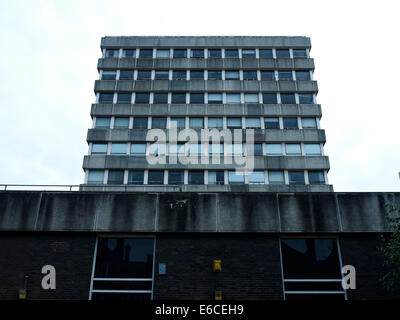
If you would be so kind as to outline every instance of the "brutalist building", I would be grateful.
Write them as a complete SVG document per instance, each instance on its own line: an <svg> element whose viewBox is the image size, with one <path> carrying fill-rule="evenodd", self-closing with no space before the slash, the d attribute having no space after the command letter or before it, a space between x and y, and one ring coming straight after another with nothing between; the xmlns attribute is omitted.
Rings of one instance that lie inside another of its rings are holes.
<svg viewBox="0 0 400 320"><path fill-rule="evenodd" d="M317 100L318 86L313 76L314 64L308 37L104 37L101 41L101 56L98 62L99 78L95 83L95 102L91 107L92 126L87 135L89 151L83 162L85 180L78 191L63 192L47 191L0 191L0 299L178 299L261 299L265 300L316 299L378 299L399 297L386 290L379 278L383 275L382 258L376 249L380 235L390 232L385 222L385 204L400 204L400 193L335 193L328 180L329 161L324 152L325 134L320 122L322 112ZM46 289L42 284L42 267L51 265L56 272L56 289ZM356 273L356 288L343 288L343 266L353 266Z"/></svg>

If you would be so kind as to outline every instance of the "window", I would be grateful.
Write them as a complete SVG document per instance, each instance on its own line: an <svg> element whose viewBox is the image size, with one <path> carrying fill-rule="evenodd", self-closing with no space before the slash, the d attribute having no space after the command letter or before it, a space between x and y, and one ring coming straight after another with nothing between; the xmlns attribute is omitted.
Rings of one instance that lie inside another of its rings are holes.
<svg viewBox="0 0 400 320"><path fill-rule="evenodd" d="M208 73L208 80L222 80L222 71L215 71L209 70Z"/></svg>
<svg viewBox="0 0 400 320"><path fill-rule="evenodd" d="M106 183L113 185L123 184L124 176L124 170L109 170L108 175L108 182Z"/></svg>
<svg viewBox="0 0 400 320"><path fill-rule="evenodd" d="M134 78L134 70L122 70L121 69L120 74L119 80L133 80Z"/></svg>
<svg viewBox="0 0 400 320"><path fill-rule="evenodd" d="M321 155L321 148L320 144L304 144L305 154L308 155Z"/></svg>
<svg viewBox="0 0 400 320"><path fill-rule="evenodd" d="M111 150L111 154L114 155L126 155L127 149L127 144L125 143L112 143Z"/></svg>
<svg viewBox="0 0 400 320"><path fill-rule="evenodd" d="M209 49L208 52L208 57L211 58L220 58L222 57L221 50L222 49Z"/></svg>
<svg viewBox="0 0 400 320"><path fill-rule="evenodd" d="M260 143L256 143L252 145L248 145L247 148L247 153L249 156L249 151L250 151L252 147L253 149L253 155L256 156L261 156L263 155L262 144Z"/></svg>
<svg viewBox="0 0 400 320"><path fill-rule="evenodd" d="M173 80L186 80L186 70L180 70L178 71L173 71Z"/></svg>
<svg viewBox="0 0 400 320"><path fill-rule="evenodd" d="M310 71L296 71L296 79L299 80L311 80L311 78Z"/></svg>
<svg viewBox="0 0 400 320"><path fill-rule="evenodd" d="M184 184L184 171L182 170L170 170L168 173L168 184L175 185Z"/></svg>
<svg viewBox="0 0 400 320"><path fill-rule="evenodd" d="M248 118L250 117L246 118L246 128L249 129L260 129L261 127L261 123L260 118Z"/></svg>
<svg viewBox="0 0 400 320"><path fill-rule="evenodd" d="M139 56L139 58L152 58L153 56L153 49L140 49Z"/></svg>
<svg viewBox="0 0 400 320"><path fill-rule="evenodd" d="M114 122L114 128L117 129L125 129L129 128L129 118L127 117L115 117Z"/></svg>
<svg viewBox="0 0 400 320"><path fill-rule="evenodd" d="M290 171L288 172L289 176L289 184L305 184L304 171Z"/></svg>
<svg viewBox="0 0 400 320"><path fill-rule="evenodd" d="M119 49L106 49L105 56L108 57L118 57L119 55Z"/></svg>
<svg viewBox="0 0 400 320"><path fill-rule="evenodd" d="M162 129L166 129L167 125L167 118L165 117L153 117L152 120L152 126L150 127L155 128Z"/></svg>
<svg viewBox="0 0 400 320"><path fill-rule="evenodd" d="M154 93L153 98L153 104L167 104L168 102L168 93Z"/></svg>
<svg viewBox="0 0 400 320"><path fill-rule="evenodd" d="M104 80L115 80L116 78L116 72L115 70L111 71L103 70L101 79Z"/></svg>
<svg viewBox="0 0 400 320"><path fill-rule="evenodd" d="M150 99L150 93L143 93L137 92L135 98L135 103L139 104L140 103L148 104Z"/></svg>
<svg viewBox="0 0 400 320"><path fill-rule="evenodd" d="M245 103L259 103L259 97L258 93L245 93L244 95L244 99Z"/></svg>
<svg viewBox="0 0 400 320"><path fill-rule="evenodd" d="M190 79L193 80L204 80L204 70L191 70L190 73Z"/></svg>
<svg viewBox="0 0 400 320"><path fill-rule="evenodd" d="M186 127L185 123L186 121L184 117L171 117L170 121L171 123L171 128L172 126L172 122L175 122L176 127L179 129L184 129Z"/></svg>
<svg viewBox="0 0 400 320"><path fill-rule="evenodd" d="M128 184L144 184L144 171L142 170L130 170L128 176Z"/></svg>
<svg viewBox="0 0 400 320"><path fill-rule="evenodd" d="M308 171L309 184L325 184L325 176L323 171Z"/></svg>
<svg viewBox="0 0 400 320"><path fill-rule="evenodd" d="M123 57L131 57L135 58L136 56L136 49L124 49L123 52Z"/></svg>
<svg viewBox="0 0 400 320"><path fill-rule="evenodd" d="M220 93L208 93L208 103L211 104L222 104L222 94Z"/></svg>
<svg viewBox="0 0 400 320"><path fill-rule="evenodd" d="M227 128L236 129L242 129L242 119L240 118L227 118Z"/></svg>
<svg viewBox="0 0 400 320"><path fill-rule="evenodd" d="M278 74L279 80L293 80L293 76L292 71L279 71Z"/></svg>
<svg viewBox="0 0 400 320"><path fill-rule="evenodd" d="M201 155L203 150L203 146L202 144L190 143L187 146L187 154L189 155L196 156Z"/></svg>
<svg viewBox="0 0 400 320"><path fill-rule="evenodd" d="M282 145L279 143L273 143L269 144L266 144L266 152L268 156L271 156L282 155Z"/></svg>
<svg viewBox="0 0 400 320"><path fill-rule="evenodd" d="M204 184L204 172L202 171L189 171L189 184L197 185L201 185Z"/></svg>
<svg viewBox="0 0 400 320"><path fill-rule="evenodd" d="M146 154L146 143L132 143L131 145L131 149L130 151L131 155L136 156L145 156Z"/></svg>
<svg viewBox="0 0 400 320"><path fill-rule="evenodd" d="M132 94L130 93L118 93L117 98L117 103L123 103L130 104L132 99Z"/></svg>
<svg viewBox="0 0 400 320"><path fill-rule="evenodd" d="M239 53L238 49L225 49L225 58L239 58Z"/></svg>
<svg viewBox="0 0 400 320"><path fill-rule="evenodd" d="M150 238L127 238L117 237L115 238L98 238L97 243L96 258L94 276L92 282L91 299L96 300L150 300L152 295L153 261L154 243L154 239Z"/></svg>
<svg viewBox="0 0 400 320"><path fill-rule="evenodd" d="M208 184L217 185L223 185L224 183L224 172L222 171L208 171Z"/></svg>
<svg viewBox="0 0 400 320"><path fill-rule="evenodd" d="M110 128L110 126L111 118L105 117L96 117L95 124L95 128L98 129Z"/></svg>
<svg viewBox="0 0 400 320"><path fill-rule="evenodd" d="M158 80L164 79L168 80L169 78L169 71L167 70L156 70L155 73L155 79Z"/></svg>
<svg viewBox="0 0 400 320"><path fill-rule="evenodd" d="M169 154L178 155L184 155L185 153L185 144L181 143L177 143L179 144L169 144Z"/></svg>
<svg viewBox="0 0 400 320"><path fill-rule="evenodd" d="M241 102L241 100L240 93L227 93L226 96L226 103L229 104L240 104Z"/></svg>
<svg viewBox="0 0 400 320"><path fill-rule="evenodd" d="M281 251L285 299L288 300L312 300L324 298L327 299L345 299L344 290L341 284L342 279L337 240L327 238L321 239L309 238L305 239L297 238L285 238L281 240Z"/></svg>
<svg viewBox="0 0 400 320"><path fill-rule="evenodd" d="M171 103L174 104L186 104L186 93L172 93L171 96Z"/></svg>
<svg viewBox="0 0 400 320"><path fill-rule="evenodd" d="M286 145L286 154L289 155L300 155L302 154L301 149L301 145L297 143L298 144L288 143Z"/></svg>
<svg viewBox="0 0 400 320"><path fill-rule="evenodd" d="M221 129L223 128L223 118L221 117L209 117L208 120L208 128L212 128Z"/></svg>
<svg viewBox="0 0 400 320"><path fill-rule="evenodd" d="M158 142L151 144L149 147L148 153L153 156L157 157L161 156L165 156L166 154L166 144L162 143L159 143Z"/></svg>
<svg viewBox="0 0 400 320"><path fill-rule="evenodd" d="M187 58L187 50L185 49L174 49L173 53L173 57L176 58Z"/></svg>
<svg viewBox="0 0 400 320"><path fill-rule="evenodd" d="M204 49L191 49L191 58L204 58Z"/></svg>
<svg viewBox="0 0 400 320"><path fill-rule="evenodd" d="M170 50L168 49L157 49L156 56L158 58L170 58Z"/></svg>
<svg viewBox="0 0 400 320"><path fill-rule="evenodd" d="M100 93L99 96L99 103L113 103L113 98L114 94L112 93Z"/></svg>
<svg viewBox="0 0 400 320"><path fill-rule="evenodd" d="M207 146L209 146L209 154L212 155L223 155L224 153L224 144L220 143L211 143Z"/></svg>
<svg viewBox="0 0 400 320"><path fill-rule="evenodd" d="M225 74L225 80L239 80L240 78L240 76L239 71L226 71Z"/></svg>
<svg viewBox="0 0 400 320"><path fill-rule="evenodd" d="M316 118L302 118L302 125L303 129L316 129L317 127L317 125Z"/></svg>
<svg viewBox="0 0 400 320"><path fill-rule="evenodd" d="M255 49L242 49L242 58L256 58L256 53Z"/></svg>
<svg viewBox="0 0 400 320"><path fill-rule="evenodd" d="M164 171L162 170L149 170L148 175L148 184L164 184Z"/></svg>
<svg viewBox="0 0 400 320"><path fill-rule="evenodd" d="M293 57L296 58L300 57L301 58L307 58L307 50L305 49L293 49Z"/></svg>
<svg viewBox="0 0 400 320"><path fill-rule="evenodd" d="M263 98L263 103L266 104L277 104L277 94L275 93L264 93L262 94Z"/></svg>
<svg viewBox="0 0 400 320"><path fill-rule="evenodd" d="M268 174L269 184L283 184L285 183L284 178L284 172L282 171L269 171Z"/></svg>
<svg viewBox="0 0 400 320"><path fill-rule="evenodd" d="M148 127L148 118L142 117L135 117L133 121L133 129L147 129Z"/></svg>
<svg viewBox="0 0 400 320"><path fill-rule="evenodd" d="M243 71L243 80L257 80L257 71Z"/></svg>
<svg viewBox="0 0 400 320"><path fill-rule="evenodd" d="M250 173L249 172L248 179L248 183L251 184L264 184L265 182L265 176L263 171L254 171Z"/></svg>
<svg viewBox="0 0 400 320"><path fill-rule="evenodd" d="M137 80L146 80L151 79L151 70L138 70L137 75Z"/></svg>
<svg viewBox="0 0 400 320"><path fill-rule="evenodd" d="M272 118L264 118L265 128L266 129L280 129L279 117L274 117Z"/></svg>
<svg viewBox="0 0 400 320"><path fill-rule="evenodd" d="M279 58L290 58L290 53L289 49L277 49L276 52L276 57Z"/></svg>
<svg viewBox="0 0 400 320"><path fill-rule="evenodd" d="M295 94L293 93L281 93L280 95L281 99L281 103L284 104L294 104L296 103Z"/></svg>
<svg viewBox="0 0 400 320"><path fill-rule="evenodd" d="M298 119L294 117L284 117L283 120L283 125L284 129L291 130L297 130L298 128Z"/></svg>
<svg viewBox="0 0 400 320"><path fill-rule="evenodd" d="M92 146L91 154L93 155L97 154L101 154L105 155L107 152L107 144L105 143L93 143Z"/></svg>
<svg viewBox="0 0 400 320"><path fill-rule="evenodd" d="M236 173L236 171L229 171L228 174L228 180L229 184L244 184L244 177L243 173Z"/></svg>
<svg viewBox="0 0 400 320"><path fill-rule="evenodd" d="M229 155L240 155L240 156L244 154L243 144L242 143L239 143L235 144L227 144L226 147L228 156Z"/></svg>
<svg viewBox="0 0 400 320"><path fill-rule="evenodd" d="M189 128L194 129L203 129L204 127L204 119L199 117L200 118L189 118Z"/></svg>
<svg viewBox="0 0 400 320"><path fill-rule="evenodd" d="M90 170L88 174L88 184L103 184L104 182L104 171L102 170Z"/></svg>
<svg viewBox="0 0 400 320"><path fill-rule="evenodd" d="M312 104L314 103L313 94L300 93L298 94L299 96L299 103L302 104Z"/></svg>
<svg viewBox="0 0 400 320"><path fill-rule="evenodd" d="M195 104L204 104L204 93L191 93L190 96L190 103Z"/></svg>
<svg viewBox="0 0 400 320"><path fill-rule="evenodd" d="M274 71L261 71L261 80L275 80L275 75Z"/></svg>
<svg viewBox="0 0 400 320"><path fill-rule="evenodd" d="M259 49L259 57L262 58L273 58L273 54L272 49Z"/></svg>

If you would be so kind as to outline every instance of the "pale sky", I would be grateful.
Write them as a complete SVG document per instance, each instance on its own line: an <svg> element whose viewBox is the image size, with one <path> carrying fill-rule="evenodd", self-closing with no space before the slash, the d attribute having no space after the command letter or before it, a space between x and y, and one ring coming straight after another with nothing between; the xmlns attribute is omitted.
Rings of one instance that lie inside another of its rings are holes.
<svg viewBox="0 0 400 320"><path fill-rule="evenodd" d="M2 44L0 52L0 184L79 184L83 182L84 174L82 168L83 155L89 151L86 141L87 129L91 126L90 107L94 100L94 81L98 79L97 60L100 56L100 40L103 35L189 35L310 36L312 44L311 56L315 59L316 70L313 77L318 81L319 89L317 100L322 106L323 115L321 125L326 131L327 141L324 152L330 157L331 169L328 176L336 191L400 191L400 120L400 36L399 1L278 1L215 1L182 1L62 0L1 0L0 5L0 40Z"/></svg>

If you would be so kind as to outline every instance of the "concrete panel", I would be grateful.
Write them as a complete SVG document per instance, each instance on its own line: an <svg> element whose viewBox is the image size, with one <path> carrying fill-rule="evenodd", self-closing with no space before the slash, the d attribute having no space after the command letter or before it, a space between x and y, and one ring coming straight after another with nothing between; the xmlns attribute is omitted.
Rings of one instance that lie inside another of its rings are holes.
<svg viewBox="0 0 400 320"><path fill-rule="evenodd" d="M256 80L244 80L242 83L243 87L243 91L252 92L256 92L260 91L260 85L258 81Z"/></svg>
<svg viewBox="0 0 400 320"><path fill-rule="evenodd" d="M223 80L208 80L205 82L206 90L207 91L211 92L216 91L221 91L224 89L224 85Z"/></svg>
<svg viewBox="0 0 400 320"><path fill-rule="evenodd" d="M258 60L254 58L242 58L241 63L242 61L242 68L250 68L257 69L258 67Z"/></svg>
<svg viewBox="0 0 400 320"><path fill-rule="evenodd" d="M260 69L270 70L274 70L276 67L276 60L274 59L270 59L263 58L259 59L259 65Z"/></svg>
<svg viewBox="0 0 400 320"><path fill-rule="evenodd" d="M112 115L113 111L113 104L92 104L91 109L91 115L93 116Z"/></svg>
<svg viewBox="0 0 400 320"><path fill-rule="evenodd" d="M153 65L155 69L169 69L170 67L171 60L169 59L163 59L159 58L158 60L157 58L153 60Z"/></svg>
<svg viewBox="0 0 400 320"><path fill-rule="evenodd" d="M206 85L204 80L190 80L188 86L190 91L205 91Z"/></svg>
<svg viewBox="0 0 400 320"><path fill-rule="evenodd" d="M224 63L223 59L217 58L210 58L206 60L206 68L209 69L222 69L224 64Z"/></svg>
<svg viewBox="0 0 400 320"><path fill-rule="evenodd" d="M131 113L135 116L143 116L150 115L151 107L151 105L149 104L133 104Z"/></svg>
<svg viewBox="0 0 400 320"><path fill-rule="evenodd" d="M296 89L296 85L295 81L287 80L279 80L278 83L278 90L282 92L295 92L297 88Z"/></svg>
<svg viewBox="0 0 400 320"><path fill-rule="evenodd" d="M260 83L261 91L264 92L276 92L280 89L278 89L278 85L277 81L273 80L269 80L267 81L261 81Z"/></svg>
<svg viewBox="0 0 400 320"><path fill-rule="evenodd" d="M138 68L151 69L153 66L153 59L143 58L139 58L138 60L137 58L136 67Z"/></svg>
<svg viewBox="0 0 400 320"><path fill-rule="evenodd" d="M129 92L133 91L134 87L134 81L132 80L118 80L116 84L116 90L118 91L122 91Z"/></svg>
<svg viewBox="0 0 400 320"><path fill-rule="evenodd" d="M298 91L303 92L318 92L318 88L317 83L318 82L314 81L299 80L295 82L297 82L297 85Z"/></svg>
<svg viewBox="0 0 400 320"><path fill-rule="evenodd" d="M134 84L134 90L137 91L151 91L152 87L152 81L150 80L136 80Z"/></svg>
<svg viewBox="0 0 400 320"><path fill-rule="evenodd" d="M131 113L131 104L115 104L113 110L113 115L117 116L120 115L125 116L129 116Z"/></svg>
<svg viewBox="0 0 400 320"><path fill-rule="evenodd" d="M152 90L161 91L168 91L170 86L169 81L170 80L153 80L152 83Z"/></svg>
<svg viewBox="0 0 400 320"><path fill-rule="evenodd" d="M189 63L189 59L185 58L175 58L171 60L170 65L171 63L171 68L176 69L188 69L190 65Z"/></svg>
<svg viewBox="0 0 400 320"><path fill-rule="evenodd" d="M182 91L186 92L188 90L189 84L188 86L188 81L184 80L174 80L170 81L170 87L169 87L171 91Z"/></svg>
<svg viewBox="0 0 400 320"><path fill-rule="evenodd" d="M223 87L224 91L229 91L238 92L242 90L242 84L240 80L224 80L223 83Z"/></svg>
<svg viewBox="0 0 400 320"><path fill-rule="evenodd" d="M295 58L297 59L293 59L294 68L297 69L307 69L314 70L315 66L314 63L314 59L306 58Z"/></svg>
<svg viewBox="0 0 400 320"><path fill-rule="evenodd" d="M223 69L228 70L236 70L240 69L241 65L240 64L240 59L236 58L227 58L223 59Z"/></svg>
<svg viewBox="0 0 400 320"><path fill-rule="evenodd" d="M108 57L110 58L103 58L98 60L98 69L117 69L119 64L119 59L117 58L112 58Z"/></svg>
<svg viewBox="0 0 400 320"><path fill-rule="evenodd" d="M152 104L154 105L150 105L150 114L153 115L159 115L164 116L168 115L168 105L156 104Z"/></svg>
<svg viewBox="0 0 400 320"><path fill-rule="evenodd" d="M121 58L119 59L118 68L123 69L135 69L137 66L137 59L131 58ZM114 58L104 58L107 59L116 59Z"/></svg>
<svg viewBox="0 0 400 320"><path fill-rule="evenodd" d="M293 69L294 67L293 59L285 58L281 58L283 59L277 59L276 62L276 66L278 69L285 70Z"/></svg>
<svg viewBox="0 0 400 320"><path fill-rule="evenodd" d="M102 92L113 92L115 91L116 83L118 81L110 80L95 80L94 91L97 92L101 91Z"/></svg>

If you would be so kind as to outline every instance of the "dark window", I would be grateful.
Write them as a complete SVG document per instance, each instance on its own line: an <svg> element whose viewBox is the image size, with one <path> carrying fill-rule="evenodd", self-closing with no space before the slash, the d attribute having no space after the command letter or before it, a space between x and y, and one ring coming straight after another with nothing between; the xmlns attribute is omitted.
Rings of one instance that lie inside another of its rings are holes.
<svg viewBox="0 0 400 320"><path fill-rule="evenodd" d="M262 144L260 143L257 143L253 144L253 155L256 156L261 156L263 155ZM252 146L248 146L248 151L249 149Z"/></svg>
<svg viewBox="0 0 400 320"><path fill-rule="evenodd" d="M172 104L186 104L186 93L172 93L172 95L171 100Z"/></svg>
<svg viewBox="0 0 400 320"><path fill-rule="evenodd" d="M115 185L118 184L123 184L124 176L124 170L109 170L108 175L108 182L106 183Z"/></svg>
<svg viewBox="0 0 400 320"><path fill-rule="evenodd" d="M277 94L275 93L263 93L263 103L266 104L277 104Z"/></svg>
<svg viewBox="0 0 400 320"><path fill-rule="evenodd" d="M242 58L254 58L256 57L256 53L255 49L242 49Z"/></svg>
<svg viewBox="0 0 400 320"><path fill-rule="evenodd" d="M152 126L150 127L154 128L165 129L167 124L167 118L163 117L153 117L152 120Z"/></svg>
<svg viewBox="0 0 400 320"><path fill-rule="evenodd" d="M299 93L299 103L302 104L312 104L314 103L313 98L313 94L303 93Z"/></svg>
<svg viewBox="0 0 400 320"><path fill-rule="evenodd" d="M296 57L307 58L307 53L306 49L293 49L293 57L296 58Z"/></svg>
<svg viewBox="0 0 400 320"><path fill-rule="evenodd" d="M222 99L222 94L220 93L208 93L208 103L211 104L222 104L223 100Z"/></svg>
<svg viewBox="0 0 400 320"><path fill-rule="evenodd" d="M298 119L294 117L284 117L283 119L283 123L284 129L295 130L299 129L298 128Z"/></svg>
<svg viewBox="0 0 400 320"><path fill-rule="evenodd" d="M325 180L324 173L323 171L309 171L308 173L309 183L312 184L325 184Z"/></svg>
<svg viewBox="0 0 400 320"><path fill-rule="evenodd" d="M275 117L276 118L264 118L265 128L266 129L280 129L279 118Z"/></svg>
<svg viewBox="0 0 400 320"><path fill-rule="evenodd" d="M274 71L261 71L261 80L275 80L275 76Z"/></svg>
<svg viewBox="0 0 400 320"><path fill-rule="evenodd" d="M173 80L186 80L186 70L181 70L179 71L173 71Z"/></svg>
<svg viewBox="0 0 400 320"><path fill-rule="evenodd" d="M304 171L290 171L288 172L289 176L289 183L292 184L305 184Z"/></svg>
<svg viewBox="0 0 400 320"><path fill-rule="evenodd" d="M243 80L257 80L257 71L243 71Z"/></svg>
<svg viewBox="0 0 400 320"><path fill-rule="evenodd" d="M208 52L208 57L211 58L221 58L222 54L221 53L221 49L209 49Z"/></svg>
<svg viewBox="0 0 400 320"><path fill-rule="evenodd" d="M148 118L142 117L135 117L133 121L133 129L147 129L148 127Z"/></svg>
<svg viewBox="0 0 400 320"><path fill-rule="evenodd" d="M123 50L123 56L126 57L136 57L136 49L127 49Z"/></svg>
<svg viewBox="0 0 400 320"><path fill-rule="evenodd" d="M272 49L260 49L259 52L259 57L262 58L273 58L273 56Z"/></svg>
<svg viewBox="0 0 400 320"><path fill-rule="evenodd" d="M151 79L151 71L149 70L138 70L137 78L138 80L142 80Z"/></svg>
<svg viewBox="0 0 400 320"><path fill-rule="evenodd" d="M117 103L129 103L130 105L131 101L132 95L131 93L118 93L117 99Z"/></svg>
<svg viewBox="0 0 400 320"><path fill-rule="evenodd" d="M176 122L176 127L180 129L185 128L185 120L186 122L185 118L181 117L171 117L171 122Z"/></svg>
<svg viewBox="0 0 400 320"><path fill-rule="evenodd" d="M130 170L129 173L128 180L128 184L143 184L144 182L144 171L142 170Z"/></svg>
<svg viewBox="0 0 400 320"><path fill-rule="evenodd" d="M174 49L173 53L173 57L176 58L186 58L187 56L187 50L185 49Z"/></svg>
<svg viewBox="0 0 400 320"><path fill-rule="evenodd" d="M160 170L149 170L148 175L148 184L164 184L164 171Z"/></svg>
<svg viewBox="0 0 400 320"><path fill-rule="evenodd" d="M100 93L99 98L99 103L113 103L113 98L114 94L112 93Z"/></svg>
<svg viewBox="0 0 400 320"><path fill-rule="evenodd" d="M290 53L289 49L278 49L277 48L276 53L277 58L290 58Z"/></svg>
<svg viewBox="0 0 400 320"><path fill-rule="evenodd" d="M193 118L189 118L189 128L194 129L203 129L204 127L204 119L199 117L194 118L193 116Z"/></svg>
<svg viewBox="0 0 400 320"><path fill-rule="evenodd" d="M133 80L134 78L134 71L132 70L122 70L121 69L120 74L119 80Z"/></svg>
<svg viewBox="0 0 400 320"><path fill-rule="evenodd" d="M169 77L169 72L168 70L162 71L164 70L156 70L155 73L155 79L167 79L168 81Z"/></svg>
<svg viewBox="0 0 400 320"><path fill-rule="evenodd" d="M279 80L293 80L293 76L292 71L278 71L278 74Z"/></svg>
<svg viewBox="0 0 400 320"><path fill-rule="evenodd" d="M96 117L95 126L95 128L110 128L110 124L111 118L105 117Z"/></svg>
<svg viewBox="0 0 400 320"><path fill-rule="evenodd" d="M204 80L204 71L202 70L191 70L190 73L190 79L193 80Z"/></svg>
<svg viewBox="0 0 400 320"><path fill-rule="evenodd" d="M238 129L242 129L242 119L240 118L227 118L227 128Z"/></svg>
<svg viewBox="0 0 400 320"><path fill-rule="evenodd" d="M204 49L191 49L191 58L204 58Z"/></svg>
<svg viewBox="0 0 400 320"><path fill-rule="evenodd" d="M202 171L189 171L189 184L199 185L204 184L204 172Z"/></svg>
<svg viewBox="0 0 400 320"><path fill-rule="evenodd" d="M191 93L190 96L190 103L195 104L204 104L204 93Z"/></svg>
<svg viewBox="0 0 400 320"><path fill-rule="evenodd" d="M168 93L154 93L153 98L153 103L156 104L167 104L168 102Z"/></svg>
<svg viewBox="0 0 400 320"><path fill-rule="evenodd" d="M239 58L239 53L238 49L225 49L225 58Z"/></svg>
<svg viewBox="0 0 400 320"><path fill-rule="evenodd" d="M225 71L225 79L228 80L239 80L240 78L240 76L239 71L237 71L229 70Z"/></svg>
<svg viewBox="0 0 400 320"><path fill-rule="evenodd" d="M302 118L302 128L305 129L316 129L317 127L317 125L316 118Z"/></svg>
<svg viewBox="0 0 400 320"><path fill-rule="evenodd" d="M209 70L208 73L208 79L211 80L221 80L222 78L222 71L213 71Z"/></svg>
<svg viewBox="0 0 400 320"><path fill-rule="evenodd" d="M140 49L139 56L139 58L152 58L153 56L153 49Z"/></svg>
<svg viewBox="0 0 400 320"><path fill-rule="evenodd" d="M296 71L296 79L299 80L311 80L310 72L308 71Z"/></svg>
<svg viewBox="0 0 400 320"><path fill-rule="evenodd" d="M114 120L114 128L121 129L125 129L129 127L129 118L125 117L116 117Z"/></svg>
<svg viewBox="0 0 400 320"><path fill-rule="evenodd" d="M105 56L108 57L118 57L119 55L119 49L106 49L106 51Z"/></svg>
<svg viewBox="0 0 400 320"><path fill-rule="evenodd" d="M102 76L101 79L104 80L115 80L116 78L116 71L109 71L105 70L102 72Z"/></svg>
<svg viewBox="0 0 400 320"><path fill-rule="evenodd" d="M208 171L208 184L211 184L224 185L224 172L222 171Z"/></svg>
<svg viewBox="0 0 400 320"><path fill-rule="evenodd" d="M208 120L208 128L213 128L222 129L223 127L223 118L221 117L209 117Z"/></svg>
<svg viewBox="0 0 400 320"><path fill-rule="evenodd" d="M137 92L136 95L135 99L135 103L143 103L147 104L149 103L150 95L149 93L141 93Z"/></svg>
<svg viewBox="0 0 400 320"><path fill-rule="evenodd" d="M294 104L296 103L295 94L293 93L281 93L280 95L281 99L281 103L284 104Z"/></svg>
<svg viewBox="0 0 400 320"><path fill-rule="evenodd" d="M184 184L184 171L178 170L170 170L168 173L168 184L174 185L183 184Z"/></svg>

